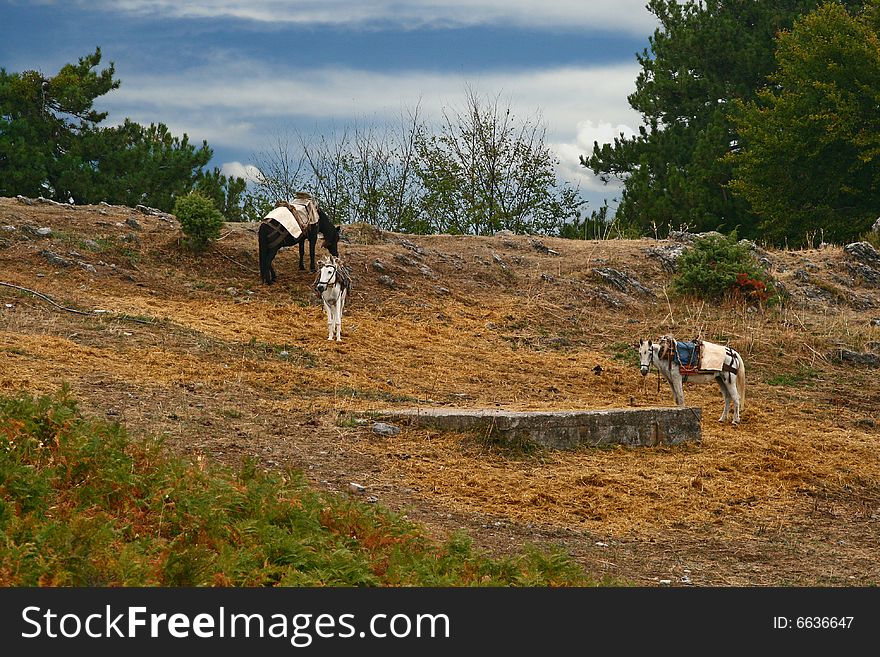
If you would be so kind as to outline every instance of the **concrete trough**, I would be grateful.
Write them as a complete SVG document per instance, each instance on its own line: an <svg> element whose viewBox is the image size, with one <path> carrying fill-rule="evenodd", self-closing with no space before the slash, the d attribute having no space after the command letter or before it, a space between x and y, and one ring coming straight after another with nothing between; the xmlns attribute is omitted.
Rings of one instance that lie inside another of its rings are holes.
<svg viewBox="0 0 880 657"><path fill-rule="evenodd" d="M511 411L495 409L422 408L384 411L379 414L384 419L414 426L429 427L443 430L482 433L488 438L505 444L516 445L530 442L554 449L572 449L582 446L600 447L617 445L632 446L671 445L701 441L701 409L691 407L677 408L640 408L560 411Z"/></svg>

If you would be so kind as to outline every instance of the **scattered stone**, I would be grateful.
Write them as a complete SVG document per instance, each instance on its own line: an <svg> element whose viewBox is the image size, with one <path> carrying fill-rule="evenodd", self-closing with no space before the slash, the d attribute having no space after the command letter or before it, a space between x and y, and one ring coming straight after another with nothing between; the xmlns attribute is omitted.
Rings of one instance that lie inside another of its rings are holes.
<svg viewBox="0 0 880 657"><path fill-rule="evenodd" d="M87 248L94 251L99 251L103 248L95 241L91 239L87 239L83 241L83 245Z"/></svg>
<svg viewBox="0 0 880 657"><path fill-rule="evenodd" d="M50 199L48 199L41 196L36 199L37 203L47 204L51 205L60 206L65 206L70 204L61 203Z"/></svg>
<svg viewBox="0 0 880 657"><path fill-rule="evenodd" d="M234 297L238 295L238 290L234 287L230 287L226 288L226 291L229 295Z"/></svg>
<svg viewBox="0 0 880 657"><path fill-rule="evenodd" d="M174 215L169 214L160 210L139 204L135 206L135 210L147 215L155 216L167 222L173 223L175 219Z"/></svg>
<svg viewBox="0 0 880 657"><path fill-rule="evenodd" d="M437 292L441 294L450 294L450 290L448 288L442 287L437 287Z"/></svg>
<svg viewBox="0 0 880 657"><path fill-rule="evenodd" d="M21 195L17 195L16 198L20 203L27 205L35 205L35 201L29 198L25 197Z"/></svg>
<svg viewBox="0 0 880 657"><path fill-rule="evenodd" d="M372 425L371 430L375 433L381 435L390 436L394 436L400 434L400 428L394 425L389 424L382 422L376 422Z"/></svg>
<svg viewBox="0 0 880 657"><path fill-rule="evenodd" d="M59 266L69 266L73 264L71 261L49 250L44 250L39 253L51 264Z"/></svg>
<svg viewBox="0 0 880 657"><path fill-rule="evenodd" d="M492 256L493 261L500 265L500 266L503 270L507 270L508 266L501 257L497 254L493 253Z"/></svg>
<svg viewBox="0 0 880 657"><path fill-rule="evenodd" d="M408 240L404 239L400 239L399 242L403 247L408 249L419 255L424 255L425 251L424 250Z"/></svg>
<svg viewBox="0 0 880 657"><path fill-rule="evenodd" d="M49 227L41 227L37 228L35 232L37 236L42 237L50 237L52 234L52 229Z"/></svg>
<svg viewBox="0 0 880 657"><path fill-rule="evenodd" d="M861 353L841 348L833 351L828 355L830 359L841 362L872 367L880 368L880 355L872 353Z"/></svg>
<svg viewBox="0 0 880 657"><path fill-rule="evenodd" d="M141 230L141 225L134 216L130 216L126 221L126 225L136 230Z"/></svg>
<svg viewBox="0 0 880 657"><path fill-rule="evenodd" d="M677 271L677 261L684 251L685 247L680 244L676 244L663 247L645 249L644 252L647 256L657 258L660 262L663 269L673 273Z"/></svg>
<svg viewBox="0 0 880 657"><path fill-rule="evenodd" d="M531 239L530 242L531 246L536 250L545 254L555 256L559 256L560 252L554 250L549 248L542 242L536 239Z"/></svg>
<svg viewBox="0 0 880 657"><path fill-rule="evenodd" d="M874 318L870 321L870 325L873 326L880 326L880 318Z"/></svg>
<svg viewBox="0 0 880 657"><path fill-rule="evenodd" d="M16 230L15 226L11 225L5 225L1 227L0 226L0 230L2 230L5 232L13 232Z"/></svg>
<svg viewBox="0 0 880 657"><path fill-rule="evenodd" d="M383 285L392 288L396 286L395 280L389 276L384 274L379 277L378 282Z"/></svg>
<svg viewBox="0 0 880 657"><path fill-rule="evenodd" d="M369 496L366 500L367 503L374 504L378 502L378 498L375 496Z"/></svg>
<svg viewBox="0 0 880 657"><path fill-rule="evenodd" d="M365 486L355 482L350 482L348 485L349 490L354 493L363 494L366 490Z"/></svg>
<svg viewBox="0 0 880 657"><path fill-rule="evenodd" d="M871 267L876 269L880 269L880 255L874 247L869 242L863 241L846 245L842 248L846 253L858 261Z"/></svg>
<svg viewBox="0 0 880 657"><path fill-rule="evenodd" d="M593 273L603 281L623 292L633 291L650 296L654 294L639 281L633 276L628 275L618 270L606 267L593 269Z"/></svg>
<svg viewBox="0 0 880 657"><path fill-rule="evenodd" d="M279 356L283 358L285 358L289 357L289 351L285 350L283 350L279 352Z"/></svg>
<svg viewBox="0 0 880 657"><path fill-rule="evenodd" d="M514 232L508 229L503 229L496 232L494 236L514 236L515 234Z"/></svg>
<svg viewBox="0 0 880 657"><path fill-rule="evenodd" d="M435 279L439 277L426 265L420 265L418 269L421 274L429 278Z"/></svg>
<svg viewBox="0 0 880 657"><path fill-rule="evenodd" d="M395 260L406 266L415 267L420 264L403 254L395 254L394 257Z"/></svg>
<svg viewBox="0 0 880 657"><path fill-rule="evenodd" d="M372 264L372 266L373 270L382 273L388 270L386 268L379 260L375 260Z"/></svg>
<svg viewBox="0 0 880 657"><path fill-rule="evenodd" d="M82 262L78 262L79 266L89 273L97 273L97 272L96 268L92 265L88 263Z"/></svg>
<svg viewBox="0 0 880 657"><path fill-rule="evenodd" d="M549 274L543 273L542 273L540 277L540 280L550 283L556 283L557 279L553 276Z"/></svg>

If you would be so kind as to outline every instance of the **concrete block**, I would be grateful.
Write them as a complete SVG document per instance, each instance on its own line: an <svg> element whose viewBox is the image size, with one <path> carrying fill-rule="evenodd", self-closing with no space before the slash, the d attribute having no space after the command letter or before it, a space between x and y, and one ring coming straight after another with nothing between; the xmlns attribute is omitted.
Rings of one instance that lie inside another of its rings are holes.
<svg viewBox="0 0 880 657"><path fill-rule="evenodd" d="M641 408L557 411L510 411L495 409L420 408L383 411L379 415L403 424L463 432L477 432L502 443L514 445L529 442L555 449L572 449L582 446L602 447L615 445L640 446L670 445L701 441L701 409L692 407L676 408Z"/></svg>

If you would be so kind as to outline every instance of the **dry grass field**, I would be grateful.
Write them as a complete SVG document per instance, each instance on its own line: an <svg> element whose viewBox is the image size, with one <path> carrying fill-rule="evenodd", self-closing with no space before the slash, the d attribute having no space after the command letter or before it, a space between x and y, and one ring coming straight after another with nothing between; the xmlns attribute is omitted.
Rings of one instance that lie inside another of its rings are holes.
<svg viewBox="0 0 880 657"><path fill-rule="evenodd" d="M247 454L266 467L302 470L316 487L364 497L401 512L439 537L463 530L480 546L500 555L530 544L561 546L589 572L645 586L867 586L880 584L880 369L833 358L839 348L868 353L880 347L880 292L840 247L767 253L774 274L792 296L777 308L720 307L668 297L669 273L651 251L674 246L666 240L574 241L523 236L474 237L397 235L358 225L344 227L341 255L352 268L353 288L343 320L342 343L327 342L326 322L311 286L314 274L298 271L298 253L286 249L276 258L277 284L265 287L258 278L255 225L227 224L220 239L200 256L185 251L176 221L118 206L64 206L6 198L0 200L0 285L0 394L55 391L66 381L86 411L124 422L132 435L162 435L168 450L236 465ZM669 388L639 374L633 342L664 333L732 344L746 360L748 384L742 425L718 425L723 400L716 386L685 386L687 404L703 407L703 441L690 446L572 451L512 450L468 436L405 427L397 436L381 436L351 419L358 413L413 406L493 407L520 410L671 406ZM608 279L610 269L628 276L618 286ZM51 227L48 238L33 229Z"/></svg>

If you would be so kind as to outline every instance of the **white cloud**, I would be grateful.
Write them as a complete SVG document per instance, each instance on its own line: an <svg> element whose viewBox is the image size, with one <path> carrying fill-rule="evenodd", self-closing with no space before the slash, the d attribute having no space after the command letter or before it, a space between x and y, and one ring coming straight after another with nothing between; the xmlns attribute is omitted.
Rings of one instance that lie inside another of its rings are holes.
<svg viewBox="0 0 880 657"><path fill-rule="evenodd" d="M257 167L250 164L246 165L234 160L233 162L226 162L221 165L221 173L229 178L236 177L244 178L247 182L256 182L261 178L261 173Z"/></svg>
<svg viewBox="0 0 880 657"><path fill-rule="evenodd" d="M250 20L263 23L308 25L325 24L369 27L391 25L402 27L459 27L481 25L509 25L545 28L550 27L585 30L615 30L640 35L650 32L657 26L656 18L647 11L644 0L556 0L549 2L544 0L347 0L199 0L181 2L177 0L93 0L86 4L91 7L98 6L105 10L173 18L229 18Z"/></svg>
<svg viewBox="0 0 880 657"><path fill-rule="evenodd" d="M634 134L641 117L628 106L627 97L634 89L638 64L555 68L544 70L484 73L476 79L433 71L379 72L337 67L291 73L269 70L262 64L246 60L218 61L208 67L175 75L128 75L125 84L106 100L112 121L119 122L125 115L142 124L163 121L176 136L185 133L197 144L206 139L210 146L236 149L244 158L267 150L289 127L308 134L332 124L342 129L363 121L399 125L401 112L419 105L421 118L428 121L438 120L444 107L461 107L466 87L493 98L497 96L523 119L536 117L547 126L546 142L559 158L559 177L578 184L594 209L604 197L613 198L617 186L604 184L579 162L579 156L591 154L594 140L605 144L622 132L628 136ZM231 162L224 164L224 172L252 179L251 163Z"/></svg>

